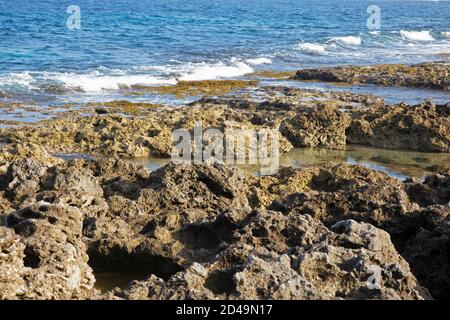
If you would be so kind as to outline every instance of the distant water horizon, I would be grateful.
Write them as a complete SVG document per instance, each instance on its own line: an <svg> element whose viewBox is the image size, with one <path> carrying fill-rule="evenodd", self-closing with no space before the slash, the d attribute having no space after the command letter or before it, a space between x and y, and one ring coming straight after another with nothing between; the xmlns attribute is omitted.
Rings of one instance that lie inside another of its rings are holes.
<svg viewBox="0 0 450 320"><path fill-rule="evenodd" d="M116 93L122 86L175 84L178 80L196 80L242 78L258 70L294 70L307 67L332 66L341 64L416 63L427 61L450 61L450 1L340 0L305 1L291 0L194 0L190 1L174 0L120 0L116 1L98 0L45 1L29 0L22 3L0 0L0 99L44 101L55 101L61 97L93 100ZM80 29L71 30L66 27L67 7L74 4L80 7ZM379 30L367 29L368 9L370 5L377 5L381 11L381 24Z"/></svg>

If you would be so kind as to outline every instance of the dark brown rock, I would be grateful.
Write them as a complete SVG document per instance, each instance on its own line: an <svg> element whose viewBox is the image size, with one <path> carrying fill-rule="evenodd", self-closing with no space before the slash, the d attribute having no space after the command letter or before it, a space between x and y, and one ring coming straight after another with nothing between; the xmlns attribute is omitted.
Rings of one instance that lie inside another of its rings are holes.
<svg viewBox="0 0 450 320"><path fill-rule="evenodd" d="M385 65L363 66L345 66L314 69L307 69L299 70L294 77L294 79L301 80L317 80L327 82L340 82L356 84L361 83L388 86L399 86L428 88L446 90L450 90L450 65L443 63L423 63L411 66L403 65Z"/></svg>

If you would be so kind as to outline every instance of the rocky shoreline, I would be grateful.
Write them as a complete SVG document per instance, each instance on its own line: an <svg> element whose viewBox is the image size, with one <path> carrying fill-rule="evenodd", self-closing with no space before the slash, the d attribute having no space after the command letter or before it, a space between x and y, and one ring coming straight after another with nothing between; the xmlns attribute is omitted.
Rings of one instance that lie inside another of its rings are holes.
<svg viewBox="0 0 450 320"><path fill-rule="evenodd" d="M421 151L442 152L450 152L450 103L443 105L436 105L429 101L413 106L403 104L385 105L383 99L368 95L358 95L345 92L323 92L315 90L281 87L263 87L251 93L257 95L257 99L247 93L217 97L205 97L186 106L145 105L129 102L112 102L82 110L83 114L90 110L93 116L79 115L73 112L62 113L58 118L20 126L13 128L0 128L0 143L3 143L0 165L13 158L13 154L26 145L34 144L38 148L42 147L50 153L83 153L103 155L115 155L128 158L147 156L169 157L172 146L172 130L181 128L193 130L196 122L201 122L204 127L219 129L223 131L228 128L245 128L254 129L267 128L279 130L281 152L287 152L293 147L345 148L346 143L387 148L397 148Z"/></svg>
<svg viewBox="0 0 450 320"><path fill-rule="evenodd" d="M404 104L388 105L378 96L277 86L262 87L235 81L223 87L239 89L225 95L216 95L220 84L204 83L205 89L185 83L180 90L214 93L185 106L173 106L125 102L93 103L78 112L61 113L57 118L0 130L0 299L447 299L450 295L450 164L427 178L413 177L403 182L363 166L333 163L309 168L281 168L276 175L256 177L237 167L220 164L168 164L153 172L126 159L145 156L170 157L173 129L192 129L199 120L203 126L224 130L228 128L276 129L279 134L280 152L287 152L294 147L315 147L344 150L350 144L450 153L450 103L438 105L428 101L412 106ZM438 71L425 82L414 74L415 80L386 80L386 69L375 68L370 81L358 78L358 82L433 87L448 90L448 73L441 73L443 67L410 67ZM104 272L142 274L126 287L100 291L96 286L96 275ZM63 160L58 154L78 153L90 155L84 159ZM412 73L408 70L391 67L391 77ZM311 75L325 71L303 71L296 73ZM178 94L175 88L164 88L171 94ZM340 81L355 81L353 76Z"/></svg>
<svg viewBox="0 0 450 320"><path fill-rule="evenodd" d="M335 67L316 69L307 69L299 70L293 78L297 80L314 80L328 82L345 83L349 83L353 84L358 83L386 86L397 86L450 90L450 65L446 63L423 63L411 66L398 64L394 65L388 64L369 66L351 66Z"/></svg>
<svg viewBox="0 0 450 320"><path fill-rule="evenodd" d="M275 176L256 178L237 168L220 165L195 165L169 164L153 173L127 161L112 158L103 160L74 160L53 166L31 159L17 160L11 163L6 174L1 177L2 219L7 227L1 227L2 263L2 299L168 299L215 298L238 299L413 299L447 298L449 293L448 263L450 174L432 176L423 181L409 180L403 183L386 175L360 166L340 165L307 169L283 169ZM95 271L146 273L150 278L134 280L127 288L100 293L94 286ZM367 289L367 279L379 271L379 288Z"/></svg>

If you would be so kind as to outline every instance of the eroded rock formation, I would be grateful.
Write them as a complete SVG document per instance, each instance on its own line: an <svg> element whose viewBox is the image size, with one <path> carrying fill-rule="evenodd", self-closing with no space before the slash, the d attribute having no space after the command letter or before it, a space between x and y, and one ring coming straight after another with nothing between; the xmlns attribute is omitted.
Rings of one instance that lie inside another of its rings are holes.
<svg viewBox="0 0 450 320"><path fill-rule="evenodd" d="M301 80L316 80L328 82L340 82L356 84L361 83L388 86L395 86L418 87L447 90L450 90L450 66L445 63L423 63L411 66L405 65L388 64L369 66L344 66L314 69L307 69L299 70L294 77L294 79Z"/></svg>
<svg viewBox="0 0 450 320"><path fill-rule="evenodd" d="M421 181L409 180L404 183L361 166L339 165L301 169L283 168L277 175L256 178L239 169L216 164L187 165L171 163L153 173L124 160L109 158L94 160L75 160L54 164L32 159L12 161L1 177L1 205L6 227L1 228L2 275L15 274L3 277L1 282L3 298L12 299L20 298L173 299L181 298L280 299L423 299L448 297L448 210L447 175L440 175ZM101 293L94 289L95 272L125 272L143 275L127 287Z"/></svg>

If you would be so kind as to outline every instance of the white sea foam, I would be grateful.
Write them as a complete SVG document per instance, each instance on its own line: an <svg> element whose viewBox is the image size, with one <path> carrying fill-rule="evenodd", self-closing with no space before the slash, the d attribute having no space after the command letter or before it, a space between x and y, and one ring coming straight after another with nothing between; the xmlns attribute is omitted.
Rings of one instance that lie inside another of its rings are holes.
<svg viewBox="0 0 450 320"><path fill-rule="evenodd" d="M450 38L450 31L445 31L447 32L442 32L443 36L446 37Z"/></svg>
<svg viewBox="0 0 450 320"><path fill-rule="evenodd" d="M272 64L272 60L268 58L264 57L260 57L260 58L247 59L246 62L251 65L257 65L268 64Z"/></svg>
<svg viewBox="0 0 450 320"><path fill-rule="evenodd" d="M98 71L92 71L86 74L68 73L42 72L33 72L11 73L7 75L0 77L0 87L9 86L19 86L24 89L33 90L39 90L39 88L48 84L52 84L71 89L80 89L85 92L99 92L103 90L115 90L119 89L123 86L129 86L141 84L146 85L176 84L175 78L162 78L150 75L108 75Z"/></svg>
<svg viewBox="0 0 450 320"><path fill-rule="evenodd" d="M249 59L244 61L237 58L233 58L226 61L196 62L178 62L174 64L164 65L137 67L133 69L140 72L147 71L156 72L165 76L172 77L184 81L214 80L214 79L238 77L255 72L251 65L268 64L273 62L268 58L261 58Z"/></svg>
<svg viewBox="0 0 450 320"><path fill-rule="evenodd" d="M196 64L189 67L187 71L181 73L177 78L178 79L184 81L213 80L213 79L226 78L237 77L252 73L255 71L250 65L236 59L232 59L229 64L221 62L212 64L206 63Z"/></svg>
<svg viewBox="0 0 450 320"><path fill-rule="evenodd" d="M295 46L295 49L306 53L313 54L317 54L321 55L326 53L326 50L325 45L314 43L300 43Z"/></svg>
<svg viewBox="0 0 450 320"><path fill-rule="evenodd" d="M75 90L80 90L87 93L96 93L107 90L117 90L124 87L130 87L134 85L175 85L178 80L208 80L237 77L255 72L250 64L255 65L272 62L267 58L257 58L244 62L241 60L234 58L226 62L181 63L174 65L137 67L126 70L118 70L105 68L101 68L84 73L60 72L33 72L11 73L6 75L0 76L0 88L13 86L28 90L39 90L49 84L60 86L64 88Z"/></svg>
<svg viewBox="0 0 450 320"><path fill-rule="evenodd" d="M338 37L333 37L331 40L331 42L333 42L344 45L356 46L360 46L362 44L362 40L361 37L357 36L342 36Z"/></svg>
<svg viewBox="0 0 450 320"><path fill-rule="evenodd" d="M66 86L72 88L80 88L86 92L99 92L103 90L117 90L124 86L141 85L153 85L172 84L176 84L176 79L166 79L148 75L102 75L94 73L88 74L62 73L57 73L55 74L49 74L46 79L62 82Z"/></svg>
<svg viewBox="0 0 450 320"><path fill-rule="evenodd" d="M6 74L1 76L0 79L0 86L12 86L17 85L29 89L33 88L32 83L34 80L30 72L26 71L25 72L13 73Z"/></svg>
<svg viewBox="0 0 450 320"><path fill-rule="evenodd" d="M405 40L410 41L433 41L435 40L431 34L431 31L425 31L427 30L419 31L409 31L401 30L400 33L401 37Z"/></svg>

